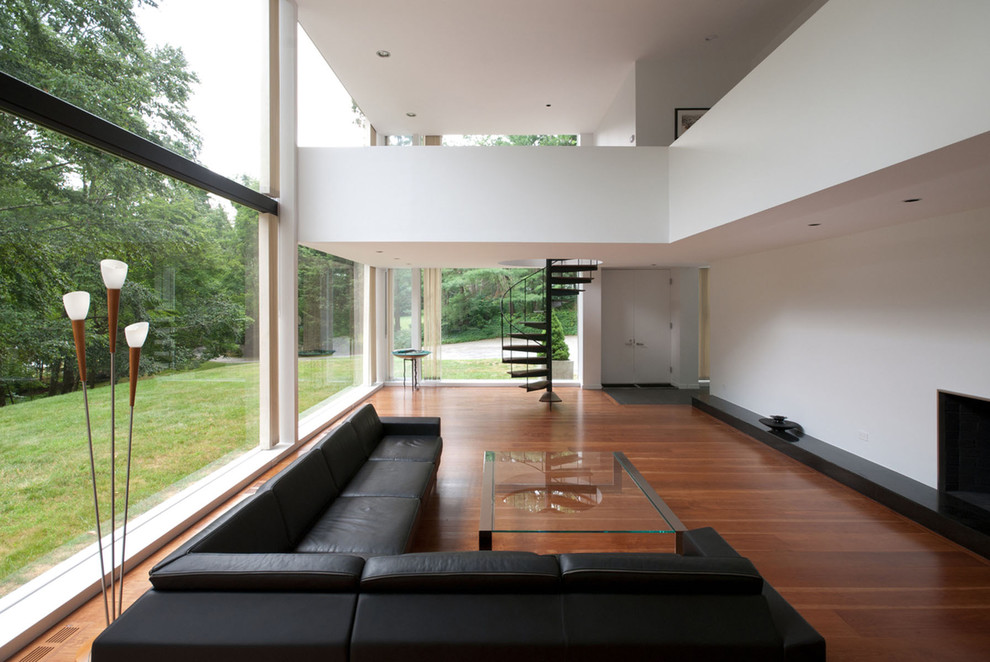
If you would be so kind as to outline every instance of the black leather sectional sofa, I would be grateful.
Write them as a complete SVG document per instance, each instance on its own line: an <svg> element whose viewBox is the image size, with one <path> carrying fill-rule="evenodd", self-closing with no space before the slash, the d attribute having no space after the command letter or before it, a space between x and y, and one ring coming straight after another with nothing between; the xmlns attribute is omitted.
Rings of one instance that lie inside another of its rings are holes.
<svg viewBox="0 0 990 662"><path fill-rule="evenodd" d="M93 662L276 662L341 662L466 660L473 662L644 660L825 660L825 641L758 573L711 528L683 533L683 554L580 554L538 555L526 552L461 552L405 553L424 502L433 490L442 447L439 418L380 418L367 404L251 496L151 569L152 588L93 642Z"/></svg>

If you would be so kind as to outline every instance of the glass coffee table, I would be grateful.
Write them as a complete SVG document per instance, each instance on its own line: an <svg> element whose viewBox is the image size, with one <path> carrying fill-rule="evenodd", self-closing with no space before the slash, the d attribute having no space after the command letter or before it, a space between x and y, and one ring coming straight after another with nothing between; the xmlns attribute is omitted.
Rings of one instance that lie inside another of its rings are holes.
<svg viewBox="0 0 990 662"><path fill-rule="evenodd" d="M479 545L480 550L491 550L493 533L675 533L678 552L681 547L680 534L685 527L622 452L553 451L486 451L484 456Z"/></svg>

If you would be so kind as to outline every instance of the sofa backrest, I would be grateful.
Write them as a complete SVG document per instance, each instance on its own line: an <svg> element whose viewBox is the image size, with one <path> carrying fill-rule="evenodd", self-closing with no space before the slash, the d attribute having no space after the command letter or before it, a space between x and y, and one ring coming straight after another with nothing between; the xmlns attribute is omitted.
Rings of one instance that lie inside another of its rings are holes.
<svg viewBox="0 0 990 662"><path fill-rule="evenodd" d="M461 552L410 553L397 556L380 556L367 559L361 581L361 593L513 593L557 593L560 589L560 572L556 558L526 552L493 551Z"/></svg>
<svg viewBox="0 0 990 662"><path fill-rule="evenodd" d="M322 453L335 484L338 490L342 490L363 465L368 456L363 445L359 440L353 425L349 422L345 421L330 432L314 446L314 450Z"/></svg>
<svg viewBox="0 0 990 662"><path fill-rule="evenodd" d="M369 456L375 449L384 435L384 429L381 421L373 405L369 404L364 405L347 419L353 426L358 438L365 449L365 457Z"/></svg>
<svg viewBox="0 0 990 662"><path fill-rule="evenodd" d="M261 492L249 497L226 513L201 535L187 551L195 552L232 553L277 553L290 551L291 547L282 515L274 495L268 492Z"/></svg>
<svg viewBox="0 0 990 662"><path fill-rule="evenodd" d="M740 557L713 558L680 556L675 554L598 553L594 554L563 554L559 556L563 592L613 593L757 595L761 593L765 581L748 559Z"/></svg>
<svg viewBox="0 0 990 662"><path fill-rule="evenodd" d="M321 592L328 593L357 592L364 561L361 557L344 554L300 554L296 553L274 554L255 553L250 554L198 553L188 554L156 568L150 575L151 584L158 590L179 591L225 591L264 592Z"/></svg>
<svg viewBox="0 0 990 662"><path fill-rule="evenodd" d="M283 518L290 547L294 548L309 530L318 517L322 514L339 493L322 453L311 450L295 461L265 484L258 492L269 491L274 494Z"/></svg>

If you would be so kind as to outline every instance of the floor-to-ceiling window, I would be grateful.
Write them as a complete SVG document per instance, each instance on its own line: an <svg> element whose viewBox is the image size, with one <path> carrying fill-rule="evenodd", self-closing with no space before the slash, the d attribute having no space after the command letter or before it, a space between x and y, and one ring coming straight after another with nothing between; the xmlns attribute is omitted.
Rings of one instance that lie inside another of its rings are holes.
<svg viewBox="0 0 990 662"><path fill-rule="evenodd" d="M298 405L301 429L308 429L313 424L305 419L320 420L325 406L348 395L352 388L364 384L365 331L364 324L366 282L364 265L307 246L299 246L297 252L298 274ZM370 130L362 114L303 29L298 26L298 145L308 147L357 147L370 145Z"/></svg>
<svg viewBox="0 0 990 662"><path fill-rule="evenodd" d="M298 257L299 329L298 399L301 419L314 412L329 400L346 394L349 389L364 383L363 360L365 351L363 321L365 283L364 266L311 248L299 247Z"/></svg>
<svg viewBox="0 0 990 662"><path fill-rule="evenodd" d="M446 268L441 270L440 302L441 342L439 349L440 358L439 375L435 377L446 381L477 380L504 380L510 378L508 366L502 362L503 350L502 297L512 284L531 273L531 269L507 268ZM391 269L391 303L390 330L392 350L425 347L425 329L428 325L423 269ZM569 379L581 373L576 365L578 328L576 297L555 301L552 317L559 336L554 357L556 364L567 364L559 379ZM403 377L403 359L393 356L391 376L397 380ZM423 371L427 379L434 378L428 371ZM404 366L408 378L409 366Z"/></svg>
<svg viewBox="0 0 990 662"><path fill-rule="evenodd" d="M0 72L6 75L0 119L0 483L0 613L21 608L4 597L96 540L83 391L86 381L103 535L122 524L122 508L111 505L109 484L114 481L119 505L127 467L110 461L111 438L119 458L132 440L129 515L132 519L259 442L259 209L276 209L259 194L263 105L261 70L266 53L266 2L261 0L149 3L86 3L63 0L9 0L0 23ZM129 266L121 292L115 370L111 373L106 291L99 264L103 259L121 260ZM92 294L86 326L86 373L80 375L71 325L63 309L62 294L78 289ZM126 324L148 321L150 330L141 355L132 435L129 431ZM80 114L59 99L99 117L100 150L68 137L84 125ZM148 156L139 139L150 141L149 168L130 161ZM154 152L156 144L181 156L179 160ZM115 433L111 433L111 390L115 396ZM219 194L206 192L197 182L208 180ZM23 97L42 100L22 111ZM254 208L231 199L260 200ZM139 137L133 142L117 126Z"/></svg>

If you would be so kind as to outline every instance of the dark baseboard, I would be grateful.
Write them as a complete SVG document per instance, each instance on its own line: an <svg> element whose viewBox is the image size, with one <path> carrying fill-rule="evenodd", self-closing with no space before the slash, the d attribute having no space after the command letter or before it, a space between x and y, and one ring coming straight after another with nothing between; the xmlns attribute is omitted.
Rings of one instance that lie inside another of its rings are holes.
<svg viewBox="0 0 990 662"><path fill-rule="evenodd" d="M990 512L984 511L950 495L939 495L938 490L802 433L773 432L759 422L759 415L713 395L701 393L692 397L693 406L783 453L828 476L952 541L990 559Z"/></svg>

